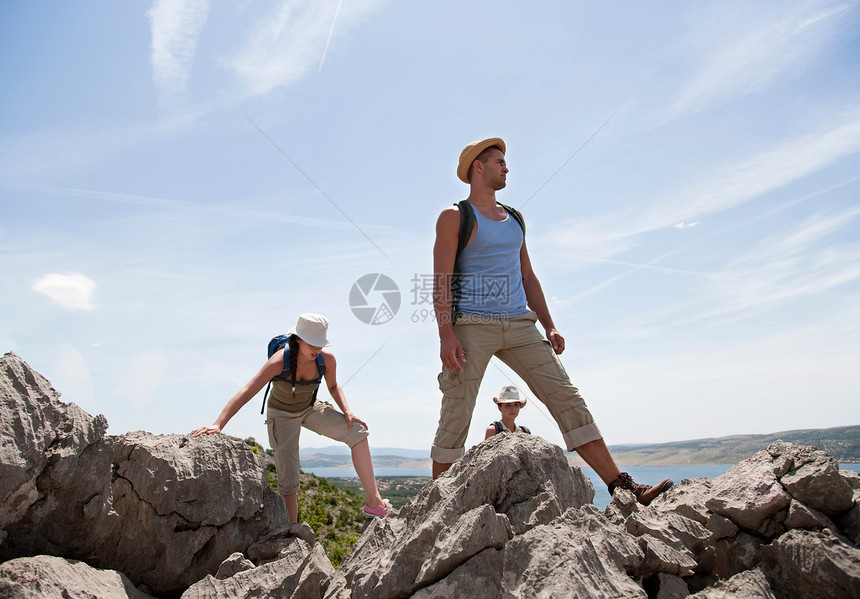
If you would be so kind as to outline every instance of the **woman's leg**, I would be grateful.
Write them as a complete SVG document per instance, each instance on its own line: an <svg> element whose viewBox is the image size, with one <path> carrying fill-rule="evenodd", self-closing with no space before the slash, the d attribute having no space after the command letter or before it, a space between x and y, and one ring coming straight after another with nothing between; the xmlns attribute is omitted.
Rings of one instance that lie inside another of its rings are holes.
<svg viewBox="0 0 860 599"><path fill-rule="evenodd" d="M298 510L297 493L292 493L288 494L281 494L281 495L285 502L288 516L289 524L294 524L298 522Z"/></svg>
<svg viewBox="0 0 860 599"><path fill-rule="evenodd" d="M366 495L367 503L368 507L373 508L381 506L384 502L379 493L377 486L367 439L364 439L352 447L351 451L354 468L359 477Z"/></svg>
<svg viewBox="0 0 860 599"><path fill-rule="evenodd" d="M368 508L376 508L382 506L384 502L380 495L377 487L367 438L368 434L366 429L358 423L354 423L351 432L348 428L344 415L327 402L318 402L303 420L303 426L319 434L351 446L352 461L366 495Z"/></svg>

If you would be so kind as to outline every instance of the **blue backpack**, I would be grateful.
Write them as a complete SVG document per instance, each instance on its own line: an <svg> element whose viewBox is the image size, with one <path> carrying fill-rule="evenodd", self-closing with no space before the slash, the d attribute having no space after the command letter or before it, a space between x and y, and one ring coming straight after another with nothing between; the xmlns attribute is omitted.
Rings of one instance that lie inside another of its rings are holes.
<svg viewBox="0 0 860 599"><path fill-rule="evenodd" d="M289 335L281 335L276 336L269 341L267 352L269 359L280 349L284 347L284 366L282 372L271 379L266 388L261 409L261 415L265 410L265 406L268 394L273 380L291 381L289 361L290 363ZM326 371L326 367L322 353L319 353L316 358L317 368L319 377L321 380ZM315 403L317 397L318 387L312 394L311 406Z"/></svg>

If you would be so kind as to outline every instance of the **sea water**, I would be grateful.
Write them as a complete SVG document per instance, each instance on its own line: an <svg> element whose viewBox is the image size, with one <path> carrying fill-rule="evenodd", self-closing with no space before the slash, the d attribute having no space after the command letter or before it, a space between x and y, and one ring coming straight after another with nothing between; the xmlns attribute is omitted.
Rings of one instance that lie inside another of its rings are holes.
<svg viewBox="0 0 860 599"><path fill-rule="evenodd" d="M726 472L733 465L707 465L668 467L664 466L635 466L621 467L621 470L628 472L635 482L653 485L668 477L678 484L683 480L697 477L714 478ZM590 479L595 490L593 504L602 511L609 503L610 497L606 486L596 473L590 467L583 467L582 472ZM374 473L379 477L402 476L417 476L431 477L430 468L377 468ZM351 468L303 468L304 471L322 477L356 477L355 471ZM840 464L840 469L854 471L860 473L860 464Z"/></svg>

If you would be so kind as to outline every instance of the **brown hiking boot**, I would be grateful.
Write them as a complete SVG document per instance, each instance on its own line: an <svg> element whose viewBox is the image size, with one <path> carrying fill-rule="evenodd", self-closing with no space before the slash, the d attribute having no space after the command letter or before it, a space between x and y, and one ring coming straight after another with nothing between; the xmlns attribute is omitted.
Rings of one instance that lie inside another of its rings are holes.
<svg viewBox="0 0 860 599"><path fill-rule="evenodd" d="M634 495L639 503L646 506L650 504L653 499L673 486L673 481L669 479L665 479L657 485L652 486L636 483L634 482L629 474L625 472L621 472L614 482L607 485L611 496L617 488L630 490Z"/></svg>

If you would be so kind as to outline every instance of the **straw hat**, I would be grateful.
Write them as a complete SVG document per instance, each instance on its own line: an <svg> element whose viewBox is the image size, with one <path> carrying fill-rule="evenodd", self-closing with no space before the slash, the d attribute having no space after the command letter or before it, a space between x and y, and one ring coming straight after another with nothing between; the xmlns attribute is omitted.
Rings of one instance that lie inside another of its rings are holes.
<svg viewBox="0 0 860 599"><path fill-rule="evenodd" d="M465 183L470 183L469 176L469 170L473 163L480 153L489 147L495 146L501 150L503 154L506 152L505 142L500 138L490 138L480 141L475 141L467 145L461 153L457 170L457 177Z"/></svg>
<svg viewBox="0 0 860 599"><path fill-rule="evenodd" d="M513 386L504 386L498 396L499 397L493 397L493 400L496 404L513 403L517 402L521 404L521 408L526 406L527 400L524 398L520 398L517 388Z"/></svg>
<svg viewBox="0 0 860 599"><path fill-rule="evenodd" d="M316 347L322 347L331 345L326 336L328 324L328 320L323 315L312 313L306 313L299 316L296 326L290 329L287 333L289 335L294 334L310 345Z"/></svg>

